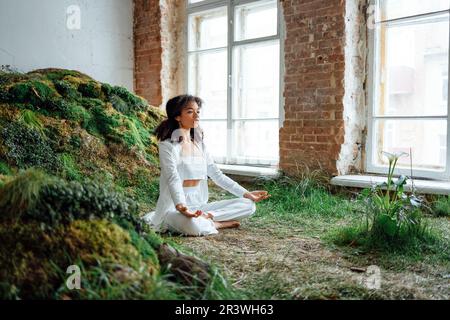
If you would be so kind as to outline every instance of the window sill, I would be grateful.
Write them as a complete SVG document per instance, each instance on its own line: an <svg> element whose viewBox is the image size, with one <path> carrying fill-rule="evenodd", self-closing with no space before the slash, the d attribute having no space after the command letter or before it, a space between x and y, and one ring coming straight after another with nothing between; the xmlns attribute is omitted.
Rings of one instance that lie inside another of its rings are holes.
<svg viewBox="0 0 450 320"><path fill-rule="evenodd" d="M277 177L279 174L278 169L276 168L261 167L241 165L236 165L216 164L221 169L223 173L228 174L245 176L256 177L262 176L271 177Z"/></svg>
<svg viewBox="0 0 450 320"><path fill-rule="evenodd" d="M386 176L355 175L354 175L345 175L341 176L338 176L331 179L331 185L350 187L362 188L366 188L370 187L375 184L383 182L387 180ZM429 194L433 194L450 195L450 181L441 181L414 179L414 184L415 188L418 193ZM405 191L411 191L411 180L408 180L405 186Z"/></svg>

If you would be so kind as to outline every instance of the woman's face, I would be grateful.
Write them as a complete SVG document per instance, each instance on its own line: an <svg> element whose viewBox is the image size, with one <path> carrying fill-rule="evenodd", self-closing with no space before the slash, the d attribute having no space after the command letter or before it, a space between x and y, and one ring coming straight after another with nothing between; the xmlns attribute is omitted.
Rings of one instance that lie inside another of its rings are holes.
<svg viewBox="0 0 450 320"><path fill-rule="evenodd" d="M175 117L176 120L181 122L180 124L182 128L187 129L196 128L199 126L200 114L200 109L196 102L191 102L184 108L183 109L180 116Z"/></svg>

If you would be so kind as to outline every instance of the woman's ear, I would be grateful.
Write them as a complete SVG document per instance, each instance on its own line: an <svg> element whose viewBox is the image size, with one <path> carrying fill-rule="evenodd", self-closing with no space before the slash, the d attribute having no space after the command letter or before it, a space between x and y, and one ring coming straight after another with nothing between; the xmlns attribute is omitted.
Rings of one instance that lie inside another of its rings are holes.
<svg viewBox="0 0 450 320"><path fill-rule="evenodd" d="M176 116L174 119L178 122L180 121L181 117L180 116Z"/></svg>

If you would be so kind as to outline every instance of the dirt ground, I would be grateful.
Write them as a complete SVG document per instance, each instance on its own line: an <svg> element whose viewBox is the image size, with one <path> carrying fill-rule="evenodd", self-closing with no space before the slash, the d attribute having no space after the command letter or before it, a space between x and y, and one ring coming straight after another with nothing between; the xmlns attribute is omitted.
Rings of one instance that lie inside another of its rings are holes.
<svg viewBox="0 0 450 320"><path fill-rule="evenodd" d="M403 268L391 267L385 262L377 266L377 257L369 255L359 256L340 249L325 245L320 239L303 235L301 229L285 228L281 232L262 222L252 219L243 222L239 229L222 230L218 235L203 237L171 237L174 241L184 246L203 259L219 267L235 288L244 293L248 299L450 299L450 270L442 266L435 266L418 262Z"/></svg>

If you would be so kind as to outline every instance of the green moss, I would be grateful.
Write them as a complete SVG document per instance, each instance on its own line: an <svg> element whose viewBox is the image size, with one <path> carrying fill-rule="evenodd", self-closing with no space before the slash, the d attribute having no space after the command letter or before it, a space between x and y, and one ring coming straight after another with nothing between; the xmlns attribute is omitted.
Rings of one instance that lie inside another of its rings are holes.
<svg viewBox="0 0 450 320"><path fill-rule="evenodd" d="M77 135L74 135L69 138L69 144L75 149L79 149L81 146L82 142L81 137Z"/></svg>
<svg viewBox="0 0 450 320"><path fill-rule="evenodd" d="M432 210L435 215L444 217L446 216L450 216L450 196L442 196L437 199L437 200L433 202L432 206Z"/></svg>
<svg viewBox="0 0 450 320"><path fill-rule="evenodd" d="M17 298L28 299L61 297L58 288L66 288L65 283L68 276L65 272L68 266L76 264L82 269L82 279L90 274L90 281L101 282L106 273L114 280L127 282L132 276L136 276L138 281L143 275L157 275L159 268L158 263L154 259L155 254L151 248L142 244L141 250L144 255L133 245L142 241L138 238L133 240L128 232L113 223L103 220L95 221L73 221L69 226L62 226L50 231L44 232L37 223L6 225L0 224L0 240L2 244L0 251L0 277L1 281L0 290L0 298ZM86 287L82 285L82 289L64 292L76 298L85 295ZM126 270L130 269L128 279L114 271L118 269ZM102 272L93 275L91 270L98 270ZM102 290L97 286L96 291Z"/></svg>
<svg viewBox="0 0 450 320"><path fill-rule="evenodd" d="M62 282L58 275L54 272L51 264L53 259L56 259L55 263L60 265L65 268L71 264L69 259L65 259L62 253L57 233L53 232L44 232L37 223L23 224L0 224L0 240L2 244L0 247L0 282L0 298L5 299L49 298L56 284Z"/></svg>
<svg viewBox="0 0 450 320"><path fill-rule="evenodd" d="M73 70L59 69L54 68L45 69L37 70L31 72L43 74L46 78L53 81L57 81L62 79L67 76L79 77L83 77L83 78L87 77L87 76L77 71Z"/></svg>
<svg viewBox="0 0 450 320"><path fill-rule="evenodd" d="M128 91L126 88L118 86L112 86L105 84L102 85L102 90L112 104L115 109L120 112L124 114L129 115L133 114L137 112L146 110L148 106L147 102L141 98Z"/></svg>
<svg viewBox="0 0 450 320"><path fill-rule="evenodd" d="M65 153L64 153L60 155L60 160L62 165L63 173L63 177L67 179L67 180L71 180L82 181L83 179L82 174L81 174L75 161L74 160L72 155Z"/></svg>
<svg viewBox="0 0 450 320"><path fill-rule="evenodd" d="M136 197L139 202L144 203L150 206L156 205L156 203L159 193L159 179L155 178L149 170L142 168L138 168L136 173L134 177L134 190Z"/></svg>
<svg viewBox="0 0 450 320"><path fill-rule="evenodd" d="M102 83L101 85L101 89L105 96L109 97L110 96L112 92L112 88L113 88L112 86L106 83Z"/></svg>
<svg viewBox="0 0 450 320"><path fill-rule="evenodd" d="M0 102L7 102L11 100L9 93L10 92L6 89L7 88L0 85Z"/></svg>
<svg viewBox="0 0 450 320"><path fill-rule="evenodd" d="M147 241L147 240L152 238L149 236L143 237L134 230L132 228L129 232L130 238L133 244L133 245L140 254L143 259L149 263L154 266L159 266L158 256L155 250L158 247L151 246L156 243Z"/></svg>
<svg viewBox="0 0 450 320"><path fill-rule="evenodd" d="M17 221L20 217L31 209L35 207L40 197L42 187L48 184L51 180L42 170L30 169L22 172L6 183L0 188L0 221L9 220Z"/></svg>
<svg viewBox="0 0 450 320"><path fill-rule="evenodd" d="M0 175L10 175L12 173L11 169L8 164L2 161L0 161Z"/></svg>
<svg viewBox="0 0 450 320"><path fill-rule="evenodd" d="M15 71L9 70L0 70L0 86L6 86L13 83L21 81L26 79L26 76L21 73Z"/></svg>
<svg viewBox="0 0 450 320"><path fill-rule="evenodd" d="M144 222L137 216L138 208L137 203L130 199L114 191L99 185L97 183L88 181L81 183L75 181L67 182L60 180L56 183L48 184L42 188L40 195L39 201L33 209L28 211L24 219L44 222L47 226L52 226L60 224L65 224L77 219L93 219L124 220L129 221L139 231L145 230Z"/></svg>
<svg viewBox="0 0 450 320"><path fill-rule="evenodd" d="M140 259L140 255L137 249L133 245L129 233L125 231L115 224L105 220L89 221L84 221L78 220L72 222L65 230L64 240L68 253L72 256L78 255L82 261L88 264L94 264L99 258L106 257L113 262L128 266L139 267Z"/></svg>
<svg viewBox="0 0 450 320"><path fill-rule="evenodd" d="M154 177L152 173L149 169L145 168L138 168L130 175L126 172L122 172L117 175L115 182L116 186L120 187L123 191L123 192L128 194L134 199L139 202L144 209L148 211L155 206L159 193L159 179Z"/></svg>
<svg viewBox="0 0 450 320"><path fill-rule="evenodd" d="M70 103L67 107L67 108L63 114L63 118L74 121L79 123L82 128L87 128L92 118L92 115L82 106L78 104L74 103Z"/></svg>
<svg viewBox="0 0 450 320"><path fill-rule="evenodd" d="M58 93L45 82L32 80L30 81L18 83L13 86L9 89L10 100L21 103L29 103L35 106L43 106L51 101L57 97L58 97Z"/></svg>
<svg viewBox="0 0 450 320"><path fill-rule="evenodd" d="M109 98L109 100L114 108L115 109L119 112L125 114L129 114L131 109L130 108L125 101L120 98L119 96L115 95L111 95Z"/></svg>
<svg viewBox="0 0 450 320"><path fill-rule="evenodd" d="M134 146L139 147L137 148L144 151L145 147L144 141L148 141L148 136L146 137L142 137L141 134L145 135L145 131L139 131L136 125L136 123L134 119L126 119L125 122L126 126L128 130L123 134L123 138L127 146L131 147Z"/></svg>
<svg viewBox="0 0 450 320"><path fill-rule="evenodd" d="M48 141L36 130L24 125L19 122L13 122L4 127L1 132L1 136L7 149L5 156L8 161L9 162L20 168L40 167L53 172L57 171L60 165L56 156Z"/></svg>
<svg viewBox="0 0 450 320"><path fill-rule="evenodd" d="M102 97L102 93L101 86L102 85L97 82L93 81L92 81L85 83L81 83L78 87L78 91L84 96L82 97L92 98L96 98L98 99Z"/></svg>
<svg viewBox="0 0 450 320"><path fill-rule="evenodd" d="M120 127L120 124L118 116L112 115L108 115L106 111L102 107L96 106L89 110L93 116L92 120L90 122L86 128L87 132L97 132L104 136L112 135L116 134L114 128Z"/></svg>
<svg viewBox="0 0 450 320"><path fill-rule="evenodd" d="M77 89L74 85L67 81L61 80L55 80L54 83L56 89L61 96L70 100L80 100L82 97L81 93L77 91Z"/></svg>
<svg viewBox="0 0 450 320"><path fill-rule="evenodd" d="M30 128L37 131L38 132L42 135L44 135L44 127L42 123L36 114L31 110L26 109L22 111L20 116L19 121Z"/></svg>

